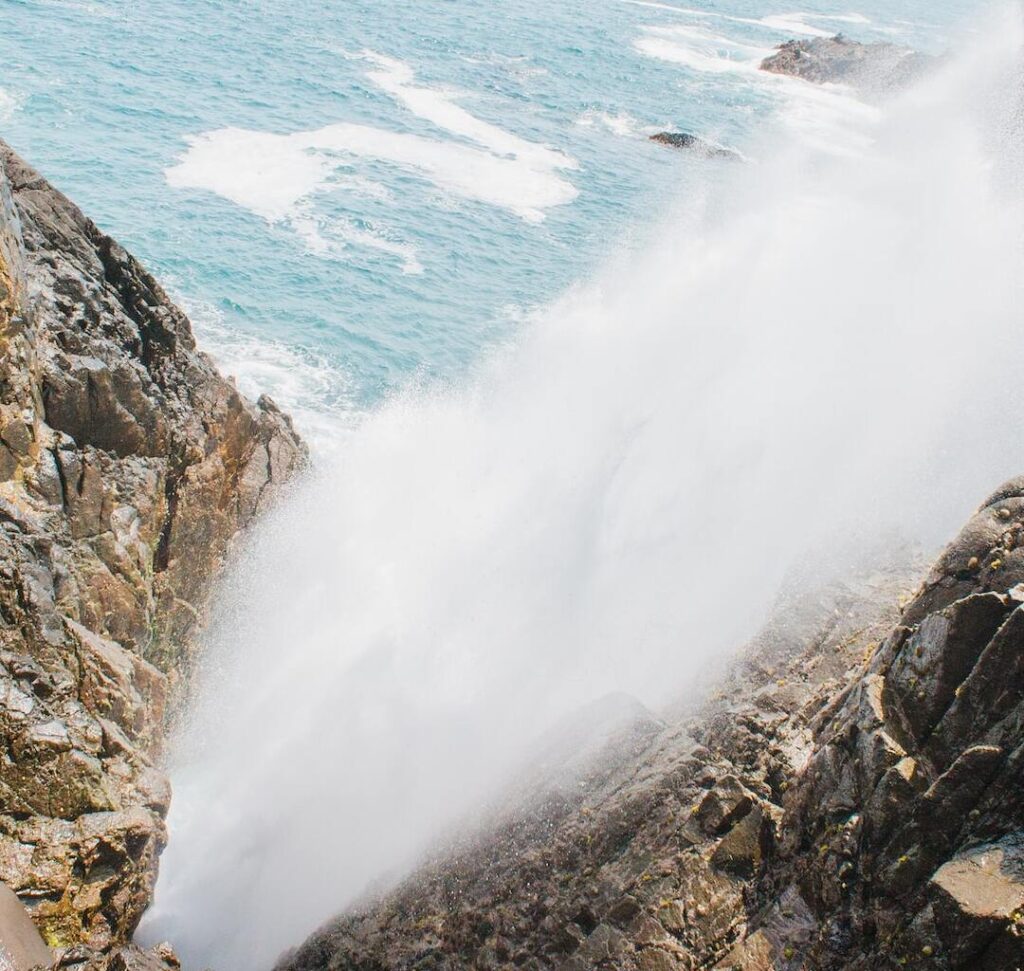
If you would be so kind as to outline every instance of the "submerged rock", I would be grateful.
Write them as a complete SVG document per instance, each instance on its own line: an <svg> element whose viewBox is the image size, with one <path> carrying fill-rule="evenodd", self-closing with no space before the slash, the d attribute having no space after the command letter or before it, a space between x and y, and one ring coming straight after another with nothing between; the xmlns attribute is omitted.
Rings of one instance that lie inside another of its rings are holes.
<svg viewBox="0 0 1024 971"><path fill-rule="evenodd" d="M151 896L170 797L169 783L156 767L168 704L186 680L210 585L236 533L256 516L303 461L305 452L288 419L267 399L248 403L196 348L188 321L143 267L0 141L0 739L0 878L21 898L51 948L107 951L128 941Z"/></svg>
<svg viewBox="0 0 1024 971"><path fill-rule="evenodd" d="M651 135L649 140L675 148L685 150L703 158L742 159L740 153L734 150L708 141L690 133L665 131Z"/></svg>
<svg viewBox="0 0 1024 971"><path fill-rule="evenodd" d="M885 43L860 43L838 34L831 38L818 38L791 40L781 45L776 53L763 60L759 69L772 73L788 75L816 83L834 82L874 89L881 89L904 85L919 75L931 62L931 58L901 46Z"/></svg>

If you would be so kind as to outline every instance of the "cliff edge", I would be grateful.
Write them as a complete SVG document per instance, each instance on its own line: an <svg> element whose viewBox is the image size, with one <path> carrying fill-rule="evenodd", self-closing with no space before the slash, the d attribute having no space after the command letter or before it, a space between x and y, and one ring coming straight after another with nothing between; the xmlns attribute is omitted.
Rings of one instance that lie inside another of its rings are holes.
<svg viewBox="0 0 1024 971"><path fill-rule="evenodd" d="M196 348L188 320L143 267L0 141L0 878L24 903L47 943L71 961L127 943L151 897L170 796L168 781L156 767L167 706L189 669L208 591L235 534L253 520L304 461L305 450L286 417L266 397L251 405Z"/></svg>

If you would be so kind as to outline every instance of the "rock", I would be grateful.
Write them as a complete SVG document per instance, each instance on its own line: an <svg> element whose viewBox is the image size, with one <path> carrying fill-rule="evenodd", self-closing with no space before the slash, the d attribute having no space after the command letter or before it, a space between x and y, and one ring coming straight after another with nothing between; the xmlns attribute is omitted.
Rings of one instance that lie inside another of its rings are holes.
<svg viewBox="0 0 1024 971"><path fill-rule="evenodd" d="M812 658L831 656L837 671L859 670L867 645L877 643L898 619L898 591L909 586L912 578L898 575L872 585L829 592L769 628L722 687L722 695L698 710L682 708L664 723L641 717L643 745L605 748L600 771L572 775L585 783L553 803L528 786L515 791L529 802L508 802L475 831L390 891L337 918L278 961L281 971L323 971L328 968L505 967L582 969L613 968L622 971L731 967L722 960L739 944L733 966L795 970L801 963L785 958L787 948L806 950L819 925L791 878L778 898L765 902L763 926L755 926L757 879L774 884L775 827L781 814L782 781L794 779L806 759L804 709L818 710L844 686L822 664L800 679ZM749 675L748 666L770 665L787 675L785 717L755 701L765 686ZM600 740L605 719L594 712L575 720L574 745L585 741L589 730ZM494 958L494 937L505 942L510 958ZM427 928L421 914L444 913L444 921Z"/></svg>
<svg viewBox="0 0 1024 971"><path fill-rule="evenodd" d="M166 779L157 768L167 709L185 689L208 592L236 534L257 515L304 462L305 451L287 419L267 398L251 405L195 347L189 322L145 269L11 150L0 142L0 616L0 878L23 900L48 945L91 962L123 950L152 895L170 795Z"/></svg>
<svg viewBox="0 0 1024 971"><path fill-rule="evenodd" d="M730 829L736 822L750 812L756 798L734 775L727 775L705 794L695 809L694 816L704 833L709 836L721 835Z"/></svg>
<svg viewBox="0 0 1024 971"><path fill-rule="evenodd" d="M755 806L732 827L720 841L712 853L711 862L714 867L725 872L747 879L751 878L760 870L771 841L771 826L769 818L759 806Z"/></svg>
<svg viewBox="0 0 1024 971"><path fill-rule="evenodd" d="M862 44L838 34L834 37L791 40L781 45L776 53L763 60L759 69L772 73L787 75L816 83L842 83L875 90L901 86L910 82L928 66L930 59L909 49L886 43Z"/></svg>
<svg viewBox="0 0 1024 971"><path fill-rule="evenodd" d="M679 132L665 131L651 135L649 140L671 147L688 151L695 155L705 158L730 159L737 160L742 158L739 152L713 143L687 132Z"/></svg>
<svg viewBox="0 0 1024 971"><path fill-rule="evenodd" d="M956 855L936 871L930 880L934 901L936 925L942 937L942 949L961 963L977 959L997 937L1015 935L1024 916L1024 838L1009 837L1001 841L972 848Z"/></svg>
<svg viewBox="0 0 1024 971"><path fill-rule="evenodd" d="M665 968L863 971L927 966L949 971L1003 971L1024 966L1024 652L1024 605L1012 590L1024 580L1024 564L1014 558L1024 531L1023 479L1000 488L950 545L901 612L896 591L911 589L910 576L855 583L787 605L748 649L702 709L677 711L641 749L621 748L577 795L527 811L513 806L381 897L335 919L280 961L279 971L323 971L330 967L417 968L426 948L452 962L437 967L473 967L490 945L478 925L497 930L518 966L534 969L612 967L624 971ZM428 938L411 915L427 910L446 915L442 926Z"/></svg>
<svg viewBox="0 0 1024 971"><path fill-rule="evenodd" d="M5 885L0 882L0 967L5 971L27 971L34 968L51 966L54 958L43 941L18 897Z"/></svg>

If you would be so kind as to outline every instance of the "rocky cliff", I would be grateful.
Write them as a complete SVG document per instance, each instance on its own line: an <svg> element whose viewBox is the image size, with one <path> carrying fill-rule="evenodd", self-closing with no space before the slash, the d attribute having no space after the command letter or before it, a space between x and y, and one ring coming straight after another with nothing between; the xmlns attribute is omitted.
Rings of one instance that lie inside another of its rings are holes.
<svg viewBox="0 0 1024 971"><path fill-rule="evenodd" d="M911 574L891 571L783 609L704 708L653 730L650 719L637 718L636 750L618 745L577 785L528 799L423 866L397 889L362 904L325 927L279 963L278 971L499 968L642 971L787 971L931 968L947 971L1008 971L1024 967L1024 520L1024 478L993 494L939 561L914 595Z"/></svg>
<svg viewBox="0 0 1024 971"><path fill-rule="evenodd" d="M305 452L288 419L266 398L252 405L197 351L188 320L138 262L0 142L0 880L16 892L51 947L66 949L68 962L127 942L151 896L171 790L157 763L167 706L188 670L208 591L235 534L254 518L303 461Z"/></svg>

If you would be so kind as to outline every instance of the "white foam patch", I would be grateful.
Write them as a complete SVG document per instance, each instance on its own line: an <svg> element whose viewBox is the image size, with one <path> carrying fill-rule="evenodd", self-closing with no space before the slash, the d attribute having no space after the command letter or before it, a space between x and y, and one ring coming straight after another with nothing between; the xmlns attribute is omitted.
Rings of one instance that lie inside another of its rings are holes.
<svg viewBox="0 0 1024 971"><path fill-rule="evenodd" d="M418 173L452 194L505 209L528 221L542 222L545 209L572 201L578 190L548 168L517 157L502 157L469 146L355 124L340 123L312 131L283 135L229 128L188 137L189 149L176 165L166 171L167 181L174 187L208 189L272 221L288 218L300 201L329 186L330 173L338 163L332 152L389 162Z"/></svg>
<svg viewBox="0 0 1024 971"><path fill-rule="evenodd" d="M404 62L370 51L364 51L359 55L377 65L377 69L367 73L368 78L413 113L442 129L464 137L479 144L498 155L511 156L539 167L555 170L579 168L576 161L562 152L524 139L499 127L477 118L452 100L458 93L445 89L437 89L415 85L415 73Z"/></svg>
<svg viewBox="0 0 1024 971"><path fill-rule="evenodd" d="M354 246L392 256L401 262L403 272L407 274L418 274L423 272L423 267L418 258L417 248L413 245L394 238L387 230L375 228L364 228L346 220L334 220L326 221L318 219L310 207L304 207L288 219L291 225L304 241L309 251L323 257L346 258L347 250Z"/></svg>
<svg viewBox="0 0 1024 971"><path fill-rule="evenodd" d="M686 26L664 27L647 26L642 28L644 36L634 40L634 48L645 56L685 66L698 72L715 74L734 73L747 74L757 72L763 59L771 53L771 49L758 47L705 31L699 28Z"/></svg>
<svg viewBox="0 0 1024 971"><path fill-rule="evenodd" d="M809 12L796 12L764 16L760 18L751 18L676 6L650 0L621 0L629 5L665 11L685 16L703 18L712 18L766 28L789 36L796 35L815 37L833 37L836 31L820 28L807 21L847 24L864 25L872 23L868 18L858 13L836 14L824 14Z"/></svg>
<svg viewBox="0 0 1024 971"><path fill-rule="evenodd" d="M620 112L607 112L595 109L591 109L586 111L577 118L575 124L583 128L600 128L620 137L637 137L648 132L652 133L660 129L642 126L638 120L626 113Z"/></svg>
<svg viewBox="0 0 1024 971"><path fill-rule="evenodd" d="M713 12L697 10L690 8L684 8L658 2L654 0L621 0L627 4L633 6L666 11L689 16L700 17L712 17L721 16Z"/></svg>
<svg viewBox="0 0 1024 971"><path fill-rule="evenodd" d="M4 89L0 88L0 121L7 121L21 105L21 99L16 95Z"/></svg>
<svg viewBox="0 0 1024 971"><path fill-rule="evenodd" d="M307 242L313 240L303 207L319 192L352 186L350 175L337 175L337 170L364 158L389 163L419 175L452 196L504 209L529 222L542 222L547 209L572 202L578 190L559 172L579 167L575 160L563 152L525 139L478 118L454 102L451 91L416 85L414 72L405 63L367 50L355 56L373 62L368 78L411 112L461 140L444 140L352 123L332 124L316 130L285 134L226 128L187 137L188 149L164 174L170 186L209 190L271 222L290 221L302 227ZM407 272L411 266L407 249L400 249L376 236L349 232L348 241L402 257Z"/></svg>
<svg viewBox="0 0 1024 971"><path fill-rule="evenodd" d="M357 424L360 414L353 396L353 386L338 362L316 351L253 335L229 326L217 308L175 294L176 299L190 317L202 349L211 355L221 372L231 377L241 392L254 401L264 392L292 417L299 432L310 445L315 458L322 458L334 452L344 440L346 432Z"/></svg>

